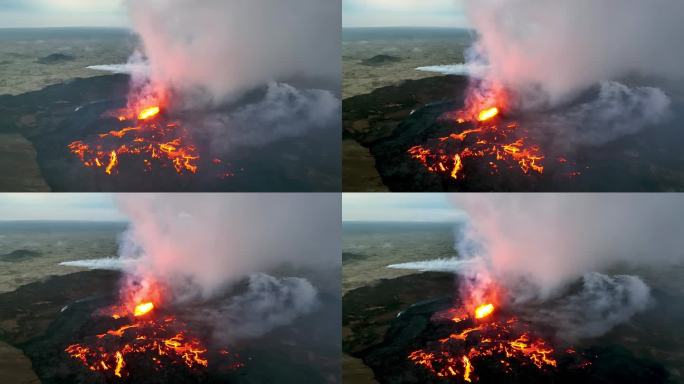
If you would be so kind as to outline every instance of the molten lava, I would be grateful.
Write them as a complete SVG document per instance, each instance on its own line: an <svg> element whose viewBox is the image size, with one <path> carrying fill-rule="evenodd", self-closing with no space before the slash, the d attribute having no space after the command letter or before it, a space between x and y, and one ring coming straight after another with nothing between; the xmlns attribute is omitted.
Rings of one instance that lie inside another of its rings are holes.
<svg viewBox="0 0 684 384"><path fill-rule="evenodd" d="M151 302L146 302L137 305L134 310L134 316L139 317L137 316L142 316L148 313L154 309L154 304Z"/></svg>
<svg viewBox="0 0 684 384"><path fill-rule="evenodd" d="M136 374L128 369L133 360L138 365L145 362L152 370L162 370L166 364L182 365L193 371L209 367L208 349L198 339L188 336L185 324L170 315L157 318L151 315L155 306L153 302L146 301L136 305L133 311L126 313L123 306L114 308L108 317L119 324L113 328L89 338L86 342L73 344L66 347L65 352L92 371L99 372L106 376L112 375L118 378L123 378ZM237 356L223 350L219 352L224 361L219 363L230 369L237 369L243 366Z"/></svg>
<svg viewBox="0 0 684 384"><path fill-rule="evenodd" d="M160 106L153 106L144 109L139 112L138 116L138 120L146 120L151 118L159 114L160 110Z"/></svg>
<svg viewBox="0 0 684 384"><path fill-rule="evenodd" d="M479 112L477 121L483 122L489 120L493 118L499 114L499 110L496 106L491 108L485 109Z"/></svg>
<svg viewBox="0 0 684 384"><path fill-rule="evenodd" d="M470 312L462 308L453 308L433 316L433 321L446 322L453 331L446 337L430 342L423 348L410 352L408 359L437 377L448 379L454 382L478 382L478 367L482 365L490 369L497 364L503 372L512 372L516 367L525 366L544 371L554 369L558 365L554 350L543 338L534 336L527 323L523 323L514 317L493 316L495 308L494 304L488 303L477 306L474 311ZM570 349L565 353L577 353ZM583 366L588 366L589 362L584 362Z"/></svg>
<svg viewBox="0 0 684 384"><path fill-rule="evenodd" d="M117 116L117 120L123 123L132 123L137 121L137 125L129 126L97 135L96 143L87 143L81 140L72 142L68 147L71 153L75 154L84 166L103 169L108 176L116 173L122 160L132 161L136 158L142 161L142 165L146 171L152 170L154 164L164 167L172 167L178 174L191 173L196 173L199 168L197 164L200 158L197 149L188 139L188 133L177 122L167 121L160 116L161 106L155 106L144 108L137 112L128 108L111 115Z"/></svg>
<svg viewBox="0 0 684 384"><path fill-rule="evenodd" d="M105 113L104 117L116 119L121 128L94 135L90 140L77 140L68 145L69 151L76 156L85 167L102 170L106 175L117 175L123 163L128 167L139 167L148 173L155 168L172 168L178 175L196 174L199 170L200 155L187 130L177 121L170 120L164 106L166 102L166 97L148 95L143 97L132 92L127 107L119 110ZM221 166L217 174L221 179L233 175ZM216 162L212 162L215 166L219 167ZM162 96L165 92L157 92Z"/></svg>
<svg viewBox="0 0 684 384"><path fill-rule="evenodd" d="M538 145L531 143L528 133L515 122L505 123L500 116L500 109L496 107L490 107L473 114L460 111L456 114L448 113L442 118L451 123L455 121L458 126L468 124L472 127L462 129L459 133L452 133L447 136L434 139L429 139L427 144L414 146L408 149L409 156L418 161L430 172L447 175L456 180L464 179L469 165L478 158L489 168L490 174L494 175L502 169L518 169L524 174L543 174L545 167L543 163L545 157Z"/></svg>
<svg viewBox="0 0 684 384"><path fill-rule="evenodd" d="M475 310L475 318L478 319L482 319L492 314L495 308L493 304L485 304L478 306Z"/></svg>

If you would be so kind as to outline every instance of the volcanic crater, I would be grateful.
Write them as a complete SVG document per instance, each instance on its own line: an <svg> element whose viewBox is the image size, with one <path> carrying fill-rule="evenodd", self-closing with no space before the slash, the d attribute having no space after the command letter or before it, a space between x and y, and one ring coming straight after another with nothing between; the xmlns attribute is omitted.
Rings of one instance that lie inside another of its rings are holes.
<svg viewBox="0 0 684 384"><path fill-rule="evenodd" d="M381 333L369 339L372 333L349 336L345 343L345 350L371 368L377 381L384 383L572 383L580 382L593 383L619 382L624 383L666 383L669 379L666 369L657 362L636 357L629 351L617 345L590 346L585 344L577 348L552 338L553 330L524 322L505 310L498 310L479 319L472 316L456 316L462 306L458 297L441 297L419 301L403 307L393 320L381 320L388 325L380 326L379 319L389 317L378 313L380 307L372 305L373 297L385 297L383 292L398 284L404 287L416 285L415 280L432 276L440 280L446 274L424 273L380 282L373 287L366 287L349 292L345 297L345 323L357 332L365 332L372 328ZM408 299L416 295L400 288L393 296ZM372 313L362 308L364 299L373 308ZM427 289L435 294L434 287Z"/></svg>

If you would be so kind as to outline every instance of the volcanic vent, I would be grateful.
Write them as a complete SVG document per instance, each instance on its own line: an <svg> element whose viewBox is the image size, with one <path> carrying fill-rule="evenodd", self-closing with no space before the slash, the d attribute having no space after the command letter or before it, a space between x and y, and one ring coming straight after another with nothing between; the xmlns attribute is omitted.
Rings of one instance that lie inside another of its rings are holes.
<svg viewBox="0 0 684 384"><path fill-rule="evenodd" d="M81 369L91 371L83 376L99 382L153 382L154 378L177 382L203 382L222 372L226 373L240 369L243 365L238 355L224 348L211 348L202 340L208 338L190 327L175 314L173 310L160 307L162 294L156 284L145 290L148 301L139 299L139 294L130 295L131 299L121 304L97 310L80 330L81 339L65 347L64 351Z"/></svg>
<svg viewBox="0 0 684 384"><path fill-rule="evenodd" d="M172 169L179 175L199 173L200 153L189 132L179 119L173 119L168 111L169 105L169 93L163 90L151 90L151 85L147 84L143 86L133 87L129 93L127 104L124 108L109 110L102 114L102 118L113 121L117 128L90 136L85 139L73 141L68 145L69 151L79 159L83 166L93 168L107 175L116 175L130 170L121 168L123 163L125 168L136 167L145 172L152 172L155 168ZM204 162L205 166L209 164L215 169L223 160L213 157L210 162ZM215 170L217 177L226 177L232 175L228 172Z"/></svg>
<svg viewBox="0 0 684 384"><path fill-rule="evenodd" d="M663 368L651 362L638 359L622 348L610 346L574 348L543 336L548 330L540 329L503 310L491 307L487 304L472 313L465 313L462 306L448 297L414 304L400 313L392 323L381 344L368 348L357 355L373 370L376 378L382 383L573 383L581 382L594 383L618 382L625 383L641 383L646 382L663 383L667 381Z"/></svg>

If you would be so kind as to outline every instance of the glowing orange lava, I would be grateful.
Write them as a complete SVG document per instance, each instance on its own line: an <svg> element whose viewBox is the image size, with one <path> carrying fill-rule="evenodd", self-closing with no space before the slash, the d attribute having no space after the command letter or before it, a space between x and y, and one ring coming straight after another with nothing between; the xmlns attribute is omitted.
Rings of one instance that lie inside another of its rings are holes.
<svg viewBox="0 0 684 384"><path fill-rule="evenodd" d="M470 125L470 127L462 129L459 133L452 133L447 136L429 140L425 145L419 145L409 148L407 152L414 159L420 162L429 172L447 175L455 180L460 180L465 178L468 169L475 159L480 159L489 169L491 175L497 174L500 170L505 168L512 169L516 168L525 174L543 174L545 168L544 164L545 157L538 145L532 143L526 132L515 122L504 123L501 119L494 120L500 113L500 109L496 107L491 107L472 114L461 111L457 112L455 118L451 112L446 114L444 120L450 123L456 122L457 126ZM472 115L476 116L468 119Z"/></svg>
<svg viewBox="0 0 684 384"><path fill-rule="evenodd" d="M135 124L137 116L137 125L129 126L97 135L97 141L93 143L87 143L81 140L72 142L68 146L70 152L77 156L84 166L104 170L105 174L110 175L115 174L122 161L138 161L146 171L150 171L155 164L161 167L171 167L180 175L187 173L197 173L199 169L198 162L200 157L196 147L190 143L187 132L176 122L168 121L160 115L161 106L153 106L142 109L137 113L129 108L109 114L116 117L119 122Z"/></svg>
<svg viewBox="0 0 684 384"><path fill-rule="evenodd" d="M134 310L134 316L142 316L148 313L154 309L154 304L151 302L146 302L137 305Z"/></svg>
<svg viewBox="0 0 684 384"><path fill-rule="evenodd" d="M495 117L499 114L499 109L496 107L492 107L483 110L479 112L477 120L481 122L483 122L491 119Z"/></svg>
<svg viewBox="0 0 684 384"><path fill-rule="evenodd" d="M478 306L475 310L475 318L478 319L482 319L492 314L495 308L493 304L485 304Z"/></svg>
<svg viewBox="0 0 684 384"><path fill-rule="evenodd" d="M139 120L146 120L151 118L159 114L160 112L160 107L158 106L154 106L143 109L139 112L138 117Z"/></svg>
<svg viewBox="0 0 684 384"><path fill-rule="evenodd" d="M491 370L493 365L498 365L503 373L513 373L516 366L528 366L544 372L558 367L555 351L546 340L535 335L530 329L530 324L519 320L515 317L499 313L495 304L502 295L501 287L491 286L484 290L479 287L478 291L485 292L489 302L476 306L474 310L467 310L467 303L462 307L455 307L434 314L431 320L451 330L450 335L428 342L425 347L408 353L408 359L437 377L450 379L450 382L479 382L478 366L483 366ZM590 362L577 356L582 361L579 367L587 367ZM576 354L575 350L569 349L565 353Z"/></svg>
<svg viewBox="0 0 684 384"><path fill-rule="evenodd" d="M109 311L113 312L107 316L118 324L115 328L86 338L85 342L72 344L65 348L66 353L86 366L89 370L101 373L106 376L112 375L118 378L124 378L136 373L128 371L130 366L140 366L141 362L147 362L152 370L163 369L164 364L183 365L192 370L202 369L209 366L208 350L199 339L190 337L186 330L188 326L171 315L156 316L152 311L155 307L154 302L148 301L134 305L132 311L126 311L127 305L112 307ZM220 354L225 361L219 362L229 369L237 369L243 366L237 356L221 349ZM158 288L152 286L151 292L159 292ZM136 364L130 365L130 361L136 361Z"/></svg>
<svg viewBox="0 0 684 384"><path fill-rule="evenodd" d="M484 96L475 91L467 95L465 107L460 110L444 113L438 119L441 124L448 124L447 130L455 127L454 131L440 137L431 137L423 144L414 146L407 149L409 156L423 165L428 172L442 175L453 180L464 181L469 174L492 176L516 170L527 176L543 175L547 169L547 159L539 143L533 138L530 130L510 118L502 113L510 109L509 94L503 87L494 87ZM555 158L559 166L554 171L562 170L560 175L570 178L578 177L582 174L574 168L578 165L561 156Z"/></svg>

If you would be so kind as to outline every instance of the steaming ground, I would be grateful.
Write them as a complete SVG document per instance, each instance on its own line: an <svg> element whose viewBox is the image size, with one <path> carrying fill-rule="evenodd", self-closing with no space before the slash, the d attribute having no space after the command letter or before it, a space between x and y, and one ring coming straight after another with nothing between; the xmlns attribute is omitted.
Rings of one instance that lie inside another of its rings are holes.
<svg viewBox="0 0 684 384"><path fill-rule="evenodd" d="M442 225L408 224L346 224L344 228L343 253L343 285L345 293L357 288L369 289L380 286L380 279L395 279L399 276L415 279L401 283L405 290L413 291L422 298L413 302L434 298L435 292L425 286L425 270L453 271L460 264L450 258L455 256L453 230ZM676 382L684 380L684 335L679 325L684 319L684 264L669 268L646 267L636 268L625 265L601 272L615 281L608 282L613 288L614 300L640 300L639 294L623 296L626 287L637 287L636 292L640 291L641 282L649 288L649 302L631 314L631 320L617 325L602 336L596 338L591 336L591 331L602 332L599 325L606 325L605 316L594 324L591 318L580 318L587 327L576 345L606 345L617 344L628 348L639 356L656 360L666 365ZM592 291L588 288L583 290L578 288L577 292L568 294L566 299L546 305L582 314L582 310L571 305L574 299L600 307L605 315L615 315L615 308L609 308L611 301L597 301L587 300ZM397 313L394 305L389 298L382 306L378 301L383 297L393 297L392 292L378 292L379 296L375 298L374 321L383 322L378 319L391 318ZM361 362L347 357L345 361L360 377L368 378ZM436 281L436 276L444 276L448 279L442 286L443 291L456 289L447 277L453 272L431 272L429 279ZM543 309L532 305L520 315L533 318ZM596 277L587 285L591 287L607 283L603 277ZM350 330L346 328L344 336L346 341L356 340ZM408 269L386 268L392 264L404 264ZM434 292L420 296L422 291ZM622 278L621 274L635 277ZM382 338L382 332L374 337Z"/></svg>

